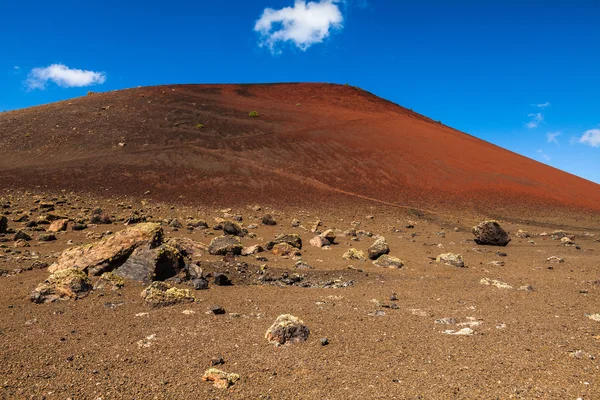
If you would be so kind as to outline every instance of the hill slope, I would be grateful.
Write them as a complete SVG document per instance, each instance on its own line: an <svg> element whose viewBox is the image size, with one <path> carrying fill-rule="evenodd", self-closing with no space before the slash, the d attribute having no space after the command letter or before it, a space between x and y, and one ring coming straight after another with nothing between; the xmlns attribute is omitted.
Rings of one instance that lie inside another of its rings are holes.
<svg viewBox="0 0 600 400"><path fill-rule="evenodd" d="M323 84L273 84L269 85L181 85L141 88L92 95L67 101L0 114L0 181L3 187L80 190L113 195L142 195L148 190L156 199L226 203L264 201L301 204L327 199L367 199L416 208L532 209L543 207L600 211L600 186L508 151L455 130L353 87ZM248 112L256 110L259 117L250 117Z"/></svg>

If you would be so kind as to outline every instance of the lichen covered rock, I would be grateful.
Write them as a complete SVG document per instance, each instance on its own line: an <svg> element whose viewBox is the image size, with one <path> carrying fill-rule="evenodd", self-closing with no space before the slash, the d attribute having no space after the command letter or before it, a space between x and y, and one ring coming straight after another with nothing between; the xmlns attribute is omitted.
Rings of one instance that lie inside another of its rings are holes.
<svg viewBox="0 0 600 400"><path fill-rule="evenodd" d="M73 268L56 271L52 274L32 292L30 299L35 303L47 303L59 300L66 300L84 297L92 288L91 282L85 273L80 270Z"/></svg>
<svg viewBox="0 0 600 400"><path fill-rule="evenodd" d="M493 220L485 221L474 227L473 226L472 232L475 236L475 242L480 245L506 246L511 240L508 234L502 228L497 221Z"/></svg>
<svg viewBox="0 0 600 400"><path fill-rule="evenodd" d="M347 260L365 261L366 259L364 252L360 250L353 248L351 248L346 251L342 257Z"/></svg>
<svg viewBox="0 0 600 400"><path fill-rule="evenodd" d="M192 293L189 289L180 289L172 286L164 282L157 281L152 283L152 284L142 291L141 296L147 304L156 307L161 307L168 306L180 303L192 302L196 301Z"/></svg>
<svg viewBox="0 0 600 400"><path fill-rule="evenodd" d="M404 264L400 259L386 254L379 257L377 260L373 261L373 264L376 266L386 268L401 268L405 265Z"/></svg>
<svg viewBox="0 0 600 400"><path fill-rule="evenodd" d="M310 333L309 329L301 319L289 314L283 314L278 317L270 328L266 332L265 337L269 342L278 345L282 345L289 342L301 342L306 341Z"/></svg>
<svg viewBox="0 0 600 400"><path fill-rule="evenodd" d="M463 256L459 254L449 253L446 253L439 255L436 259L437 262L440 263L461 268L465 267L464 262Z"/></svg>
<svg viewBox="0 0 600 400"><path fill-rule="evenodd" d="M228 373L224 371L220 370L216 368L211 368L205 371L202 377L202 381L212 381L214 386L220 389L226 389L228 388L240 379L240 375L233 373Z"/></svg>

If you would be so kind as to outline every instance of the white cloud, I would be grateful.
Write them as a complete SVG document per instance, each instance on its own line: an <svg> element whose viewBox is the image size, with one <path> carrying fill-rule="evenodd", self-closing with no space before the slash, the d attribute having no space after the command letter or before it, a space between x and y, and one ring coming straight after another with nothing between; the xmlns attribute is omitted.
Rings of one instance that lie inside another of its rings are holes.
<svg viewBox="0 0 600 400"><path fill-rule="evenodd" d="M535 113L531 114L527 114L531 119L532 120L525 125L525 126L530 129L537 128L544 120L544 116L540 113Z"/></svg>
<svg viewBox="0 0 600 400"><path fill-rule="evenodd" d="M275 48L278 43L290 42L304 51L314 44L320 43L330 35L330 31L343 28L343 16L338 4L342 0L321 0L317 2L311 1L307 3L303 0L296 0L293 7L287 7L277 10L266 8L254 26L254 30L260 34L261 38L259 43L260 47L267 46L273 52L277 52Z"/></svg>
<svg viewBox="0 0 600 400"><path fill-rule="evenodd" d="M14 70L20 70L20 67L18 66L14 66Z"/></svg>
<svg viewBox="0 0 600 400"><path fill-rule="evenodd" d="M45 89L48 82L51 81L61 87L69 88L70 87L81 87L104 83L106 80L106 76L104 73L78 69L72 69L62 64L53 64L44 68L35 68L31 70L25 83L30 90L40 89L41 90Z"/></svg>
<svg viewBox="0 0 600 400"><path fill-rule="evenodd" d="M561 135L563 133L559 132L550 132L546 134L547 138L547 142L550 143L554 143L558 144L558 142L557 137Z"/></svg>
<svg viewBox="0 0 600 400"><path fill-rule="evenodd" d="M546 103L537 104L533 104L531 105L538 108L542 108L543 109L550 106L551 105L550 102L544 102Z"/></svg>
<svg viewBox="0 0 600 400"><path fill-rule="evenodd" d="M544 152L544 151L540 149L541 150L537 150L537 153L546 161L550 161L551 159L551 157Z"/></svg>
<svg viewBox="0 0 600 400"><path fill-rule="evenodd" d="M600 147L600 129L592 129L585 132L584 133L579 140L579 142L585 144L589 145L593 147Z"/></svg>

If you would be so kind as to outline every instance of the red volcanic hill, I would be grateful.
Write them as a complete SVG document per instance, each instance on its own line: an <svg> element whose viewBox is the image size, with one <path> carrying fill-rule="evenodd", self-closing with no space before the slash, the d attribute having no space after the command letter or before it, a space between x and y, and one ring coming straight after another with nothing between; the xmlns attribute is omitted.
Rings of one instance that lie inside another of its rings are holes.
<svg viewBox="0 0 600 400"><path fill-rule="evenodd" d="M148 190L157 199L202 203L216 202L222 204L261 202L296 204L315 202L361 199L417 208L472 208L477 210L560 208L600 211L600 186L503 149L443 125L357 88L336 84L293 84L221 85L178 85L142 88L95 94L62 102L0 114L0 186L4 188L89 191L103 196L122 195L142 195ZM249 116L250 111L258 112L258 117Z"/></svg>

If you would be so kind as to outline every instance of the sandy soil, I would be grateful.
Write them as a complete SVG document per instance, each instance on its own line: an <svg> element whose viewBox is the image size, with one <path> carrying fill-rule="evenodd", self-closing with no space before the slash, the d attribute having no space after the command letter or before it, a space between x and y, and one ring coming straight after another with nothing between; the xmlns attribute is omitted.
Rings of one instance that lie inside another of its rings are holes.
<svg viewBox="0 0 600 400"><path fill-rule="evenodd" d="M599 230L596 220L556 219L552 222L522 223L511 220L499 220L513 238L507 247L477 246L469 229L480 216L417 213L396 207L376 206L294 208L262 204L260 212L250 209L255 203L233 207L229 214L242 216L244 227L257 222L256 237L242 239L244 245L264 243L279 233L300 233L304 242L301 259L315 268L297 271L294 260L261 253L269 261L259 261L253 256L228 259L231 265L222 267L223 257L202 254L202 267L208 272L220 265L235 284L229 287L210 286L209 290L193 292L198 302L155 309L146 306L139 295L145 285L127 281L123 290L96 290L83 299L36 305L29 301L30 292L49 275L45 269L26 270L36 261L51 263L67 246L94 241L86 235L124 229L122 220L134 210L163 222L166 237L188 237L207 244L219 232L211 229L173 230L166 225L171 218L202 217L212 225L213 218L225 215L221 207L189 207L174 203L80 196L64 193L64 201L13 191L2 194L10 229L23 229L34 237L27 248L13 248L12 234L1 235L0 269L7 272L0 280L0 398L69 399L217 399L287 399L494 398L599 399L600 324L586 315L600 313ZM33 221L40 213L39 200L58 203L52 213L73 219L86 218L94 207L102 207L116 222L58 234L56 242L37 242L37 233L12 220L24 213ZM375 239L360 235L358 242L338 234L351 227L353 221L360 222L359 229L386 237L393 255L406 262L402 269L382 269L368 262L342 260L342 254L351 246L365 251ZM279 314L290 313L302 319L312 331L307 342L275 347L264 339L265 332ZM354 281L350 287L333 289L253 284L262 264L276 277L285 271L307 275L306 279L321 283L326 280ZM215 357L226 361L218 368L241 375L241 380L225 391L199 379ZM337 244L325 250L308 245L314 234L302 228L291 228L291 219L298 218L307 229L319 218L323 229L335 228L338 232ZM446 252L462 253L468 269L437 264L430 258ZM560 227L575 235L576 246L565 246L540 232L551 232ZM498 280L513 286L510 290L480 284L482 277ZM269 211L279 223L271 227L260 225L260 217ZM470 326L474 334L461 336L446 334ZM219 304L227 310L225 315L213 315L208 309ZM521 228L533 236L524 240L513 236ZM564 263L548 263L549 256L563 257ZM435 323L442 318L455 318L453 325ZM321 346L320 338L329 338L329 345ZM489 264L493 260L506 263L502 266ZM530 284L534 290L518 290Z"/></svg>

